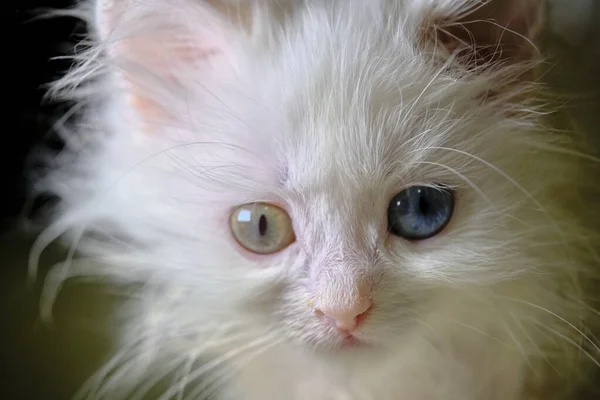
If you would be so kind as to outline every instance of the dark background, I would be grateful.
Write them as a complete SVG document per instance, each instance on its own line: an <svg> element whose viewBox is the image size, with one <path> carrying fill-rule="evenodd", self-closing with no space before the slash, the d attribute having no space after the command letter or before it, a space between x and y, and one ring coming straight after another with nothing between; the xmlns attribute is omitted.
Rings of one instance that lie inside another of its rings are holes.
<svg viewBox="0 0 600 400"><path fill-rule="evenodd" d="M26 156L32 147L51 134L53 122L68 104L41 102L44 91L43 85L57 78L60 73L69 67L69 60L50 60L54 57L69 54L73 44L85 30L84 26L73 19L65 18L50 20L34 19L35 11L50 8L65 8L71 6L72 2L68 0L13 0L13 7L0 6L4 8L3 17L8 13L9 18L3 18L10 23L5 30L5 39L12 51L5 53L4 66L9 68L9 74L4 75L4 86L9 88L9 96L5 96L3 104L9 107L5 115L9 121L5 122L4 139L6 144L0 147L2 152L0 156L3 186L3 206L1 210L2 228L6 229L11 220L20 213L25 197L25 182L22 174Z"/></svg>
<svg viewBox="0 0 600 400"><path fill-rule="evenodd" d="M70 54L73 46L85 32L85 25L71 18L49 19L34 19L35 11L47 8L66 8L73 4L68 0L9 0L0 5L4 22L9 24L3 26L4 49L2 59L6 73L2 74L4 93L2 104L4 119L0 160L1 203L0 214L0 399L21 399L68 400L100 363L107 350L108 342L102 333L103 316L109 312L99 311L94 299L94 287L78 288L79 292L68 288L57 304L55 325L50 326L40 322L38 306L40 283L31 288L26 287L27 252L31 244L30 238L14 234L15 221L22 215L28 186L23 169L31 163L27 155L39 145L60 149L61 143L52 132L53 123L72 105L44 101L44 85L60 76L70 65L69 60L52 60L53 57ZM49 265L61 254L58 250L45 257L45 263ZM46 198L35 202L37 206L44 205Z"/></svg>
<svg viewBox="0 0 600 400"><path fill-rule="evenodd" d="M52 57L67 54L86 28L80 23L70 18L32 21L32 10L45 7L60 8L68 7L71 2L67 0L13 0L3 3L4 33L3 65L9 72L2 75L4 92L2 104L4 119L0 160L1 198L0 218L0 399L69 399L74 392L102 361L110 344L103 332L112 304L102 292L91 286L68 287L57 303L55 326L47 326L39 321L38 299L40 284L31 289L26 288L25 270L31 238L13 234L11 227L16 218L21 214L25 203L27 182L23 173L28 153L41 143L60 149L60 143L52 133L53 122L71 105L43 102L44 85L54 79L70 65L68 61L51 61ZM578 101L565 106L581 127L590 132L592 138L600 138L600 65L600 26L578 48L570 48L555 41L547 48L556 65L547 77L559 92L577 94ZM58 249L46 257L45 263L50 266L61 254ZM598 2L595 21L600 21L600 2Z"/></svg>

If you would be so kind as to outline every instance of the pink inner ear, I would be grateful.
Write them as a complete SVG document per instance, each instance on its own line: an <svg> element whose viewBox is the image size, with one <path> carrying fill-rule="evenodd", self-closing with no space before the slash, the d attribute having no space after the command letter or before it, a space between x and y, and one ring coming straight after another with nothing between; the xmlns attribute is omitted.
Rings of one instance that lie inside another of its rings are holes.
<svg viewBox="0 0 600 400"><path fill-rule="evenodd" d="M199 81L207 71L201 68L209 60L222 54L221 48L200 46L189 37L173 35L157 36L157 40L161 40L161 46L154 45L155 42L148 37L128 39L122 42L115 51L115 56L132 63L136 69L130 72L126 70L121 71L126 89L130 92L130 104L145 120L163 120L169 118L169 112L162 106L160 101L152 96L152 87L144 86L146 90L142 91L139 82L140 77L135 74L141 68L146 70L159 80L171 85L183 86L187 83L183 79L187 74L197 72Z"/></svg>
<svg viewBox="0 0 600 400"><path fill-rule="evenodd" d="M114 56L146 69L154 75L161 78L176 81L177 77L177 71L190 70L196 68L209 58L216 56L222 52L218 47L207 44L189 36L165 32L165 33L122 40L115 48Z"/></svg>
<svg viewBox="0 0 600 400"><path fill-rule="evenodd" d="M163 120L168 119L168 115L166 111L156 102L145 97L138 96L132 93L129 98L129 103L132 108L141 116L142 116L144 121L152 121ZM150 133L153 129L154 124L146 124L143 128L144 133Z"/></svg>
<svg viewBox="0 0 600 400"><path fill-rule="evenodd" d="M234 33L233 28L226 18L204 3L193 0L98 0L97 23L109 57L117 67L122 86L128 93L130 105L145 119L167 119L169 115L166 105L162 103L161 91L180 88L186 86L190 73L199 81L210 79L216 73L222 74L226 71L225 65L214 65L218 60L219 64L227 63L226 57L229 41Z"/></svg>
<svg viewBox="0 0 600 400"><path fill-rule="evenodd" d="M103 41L107 44L109 55L114 58L145 69L154 76L162 78L182 69L196 68L209 58L224 52L231 37L233 27L226 17L205 3L191 0L98 0L97 23Z"/></svg>

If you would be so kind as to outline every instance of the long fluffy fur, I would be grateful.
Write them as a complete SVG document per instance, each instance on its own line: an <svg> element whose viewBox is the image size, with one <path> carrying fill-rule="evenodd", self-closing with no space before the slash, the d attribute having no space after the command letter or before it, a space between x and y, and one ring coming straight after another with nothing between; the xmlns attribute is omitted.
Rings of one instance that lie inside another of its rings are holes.
<svg viewBox="0 0 600 400"><path fill-rule="evenodd" d="M593 179L570 134L549 129L543 125L544 109L534 94L538 85L518 81L522 66L470 70L451 58L439 64L435 47L421 46L423 22L433 4L423 0L249 2L225 17L201 2L148 0L140 18L126 19L101 41L96 30L73 70L55 84L51 94L84 102L88 110L68 139L68 149L50 165L50 172L36 183L35 191L50 191L62 198L51 226L43 232L31 254L32 273L43 248L60 237L72 249L68 260L57 267L47 283L45 316L62 282L76 276L108 277L115 282L140 286L127 309L118 354L82 391L82 397L115 399L143 396L167 375L176 376L162 398L206 398L219 389L223 399L391 399L504 400L567 399L599 357L600 350L591 331L598 319L588 283L598 271L596 217L586 206ZM305 303L317 279L328 297L336 297L359 272L373 277L376 309L360 334L380 349L331 355L317 344L333 335L318 324ZM446 233L417 246L386 235L383 223L388 200L407 184L448 184L459 193L456 215ZM149 63L109 56L124 39L171 33L172 21L205 39L206 26L222 28L224 37L208 38L225 47L215 67L169 65L176 79L167 79ZM233 248L226 217L233 206L257 200L275 200L287 205L299 240L287 251L271 258L249 259ZM140 115L129 103L132 86L170 116ZM96 28L102 27L91 1L74 12ZM445 0L436 6L459 14L469 2ZM243 28L228 22L243 19Z"/></svg>

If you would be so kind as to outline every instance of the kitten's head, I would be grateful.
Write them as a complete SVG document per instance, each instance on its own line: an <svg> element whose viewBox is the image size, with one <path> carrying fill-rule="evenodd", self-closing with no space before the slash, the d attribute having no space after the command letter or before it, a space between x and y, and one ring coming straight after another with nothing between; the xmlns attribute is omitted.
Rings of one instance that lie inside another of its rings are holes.
<svg viewBox="0 0 600 400"><path fill-rule="evenodd" d="M547 243L561 238L562 221L546 203L552 186L561 181L561 159L541 150L554 145L555 136L538 131L530 69L536 60L536 40L542 12L541 1L387 0L199 2L190 0L104 1L98 1L96 24L104 55L102 66L110 70L111 107L112 131L108 152L88 162L100 178L89 185L108 184L86 210L77 212L94 221L109 221L140 247L105 255L106 245L93 241L87 247L119 267L111 272L146 282L145 334L198 337L231 326L257 340L256 331L299 348L332 350L328 354L398 348L404 336L437 315L460 319L491 305L498 311L516 304L500 298L508 292L520 300L543 297L532 275L551 292L545 277L554 273L560 252Z"/></svg>

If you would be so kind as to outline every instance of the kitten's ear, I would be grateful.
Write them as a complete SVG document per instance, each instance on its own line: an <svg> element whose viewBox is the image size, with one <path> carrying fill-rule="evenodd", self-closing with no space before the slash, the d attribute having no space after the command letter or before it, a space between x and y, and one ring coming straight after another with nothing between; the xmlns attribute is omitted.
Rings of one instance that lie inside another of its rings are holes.
<svg viewBox="0 0 600 400"><path fill-rule="evenodd" d="M469 68L481 68L535 62L539 55L537 44L543 23L544 7L544 0L448 0L444 1L430 0L423 26L425 47L434 46L436 52L447 57L451 55L457 56L458 62Z"/></svg>
<svg viewBox="0 0 600 400"><path fill-rule="evenodd" d="M131 96L134 106L143 108L139 111L157 111L160 107L160 97L157 91L165 89L161 85L173 87L183 86L188 81L185 74L194 74L195 80L209 79L217 73L224 74L233 64L234 44L242 35L232 19L225 14L225 9L233 6L228 1L166 0L96 0L95 28L98 39L110 62L117 71L125 89Z"/></svg>

